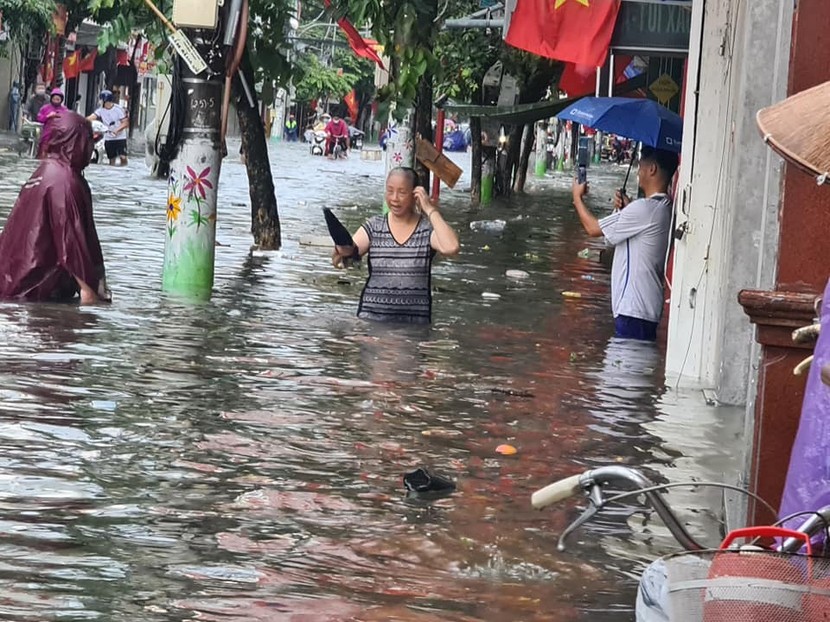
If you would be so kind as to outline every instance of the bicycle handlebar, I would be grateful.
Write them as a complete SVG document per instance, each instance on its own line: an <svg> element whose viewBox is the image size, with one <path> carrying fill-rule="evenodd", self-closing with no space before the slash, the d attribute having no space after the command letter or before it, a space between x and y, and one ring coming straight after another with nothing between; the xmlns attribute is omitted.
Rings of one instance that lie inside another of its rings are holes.
<svg viewBox="0 0 830 622"><path fill-rule="evenodd" d="M653 488L653 483L636 469L615 465L601 467L557 481L535 492L532 497L533 506L539 509L568 498L581 489L592 492L592 503L598 507L602 506L601 491L594 495L594 489L598 490L605 484L625 484L635 489ZM649 503L681 546L690 551L704 550L705 548L690 535L659 492L651 490L643 493ZM569 529L565 531L566 536L573 529Z"/></svg>
<svg viewBox="0 0 830 622"><path fill-rule="evenodd" d="M581 481L584 474L573 475L553 483L533 493L531 500L533 507L537 509L541 509L547 506L564 500L576 494L582 487Z"/></svg>

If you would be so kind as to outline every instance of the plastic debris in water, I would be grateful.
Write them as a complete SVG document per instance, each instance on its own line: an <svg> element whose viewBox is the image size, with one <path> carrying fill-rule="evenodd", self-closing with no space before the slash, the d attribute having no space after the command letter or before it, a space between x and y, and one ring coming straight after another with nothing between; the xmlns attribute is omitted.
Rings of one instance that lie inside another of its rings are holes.
<svg viewBox="0 0 830 622"><path fill-rule="evenodd" d="M515 279L519 280L529 278L530 274L522 270L507 270L504 275L508 278Z"/></svg>
<svg viewBox="0 0 830 622"><path fill-rule="evenodd" d="M582 294L578 292L564 291L563 290L562 295L562 296L568 298L581 298Z"/></svg>
<svg viewBox="0 0 830 622"><path fill-rule="evenodd" d="M485 299L496 300L500 299L501 297L499 294L491 292L482 292L481 296Z"/></svg>
<svg viewBox="0 0 830 622"><path fill-rule="evenodd" d="M586 248L578 252L578 257L583 258L581 259L586 259L590 258L591 251L587 248Z"/></svg>
<svg viewBox="0 0 830 622"><path fill-rule="evenodd" d="M513 446L508 444L502 444L497 447L495 451L500 454L505 456L509 455L513 455L517 453L517 449Z"/></svg>
<svg viewBox="0 0 830 622"><path fill-rule="evenodd" d="M589 274L584 274L586 275L581 275L581 279L584 280L588 281L592 281L594 280L594 276Z"/></svg>
<svg viewBox="0 0 830 622"><path fill-rule="evenodd" d="M499 234L503 232L506 226L506 222L503 220L492 220L488 221L475 221L470 223L470 229L474 231L480 231L482 232Z"/></svg>

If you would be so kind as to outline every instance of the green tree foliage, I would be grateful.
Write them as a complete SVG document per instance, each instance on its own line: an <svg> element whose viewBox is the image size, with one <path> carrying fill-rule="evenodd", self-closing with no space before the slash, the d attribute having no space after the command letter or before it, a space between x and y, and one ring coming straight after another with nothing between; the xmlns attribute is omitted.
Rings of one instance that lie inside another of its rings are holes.
<svg viewBox="0 0 830 622"><path fill-rule="evenodd" d="M352 88L358 79L357 75L344 71L342 67L330 67L324 66L316 55L308 54L299 58L297 62L300 78L295 84L297 101L306 102L317 99L340 98L346 95Z"/></svg>
<svg viewBox="0 0 830 622"><path fill-rule="evenodd" d="M504 55L505 47L499 29L466 28L468 29L445 29L437 36L435 45L436 55L440 60L441 70L437 76L436 93L446 94L453 99L470 102L477 102L485 72ZM445 14L446 19L463 17L479 9L478 0L453 0L449 5Z"/></svg>
<svg viewBox="0 0 830 622"><path fill-rule="evenodd" d="M31 33L40 33L45 34L52 26L52 19L57 7L53 0L0 0L0 8L6 28L13 36Z"/></svg>
<svg viewBox="0 0 830 622"><path fill-rule="evenodd" d="M384 47L385 53L391 60L390 83L378 92L380 101L396 103L396 113L402 117L408 108L413 106L417 98L421 81L426 75L435 76L440 72L441 66L434 52L434 43L436 34L440 28L438 4L445 4L438 0L343 0L332 10L335 17L346 17L357 25L370 27L373 37Z"/></svg>
<svg viewBox="0 0 830 622"><path fill-rule="evenodd" d="M282 85L287 84L291 74L291 65L289 61L289 48L287 43L288 21L293 15L294 3L290 0L249 0L249 12L247 43L255 73L256 81L273 80ZM155 45L160 56L166 48L169 33L158 18L150 12L143 0L75 0L79 4L88 3L91 15L105 27L99 39L100 47L105 48L128 39L131 33L140 31ZM157 0L154 4L168 16L172 13L173 0Z"/></svg>

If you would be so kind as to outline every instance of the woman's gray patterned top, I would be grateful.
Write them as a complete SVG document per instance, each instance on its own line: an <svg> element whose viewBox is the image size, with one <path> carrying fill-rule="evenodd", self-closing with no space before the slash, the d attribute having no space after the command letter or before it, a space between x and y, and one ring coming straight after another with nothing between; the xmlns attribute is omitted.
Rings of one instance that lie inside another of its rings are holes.
<svg viewBox="0 0 830 622"><path fill-rule="evenodd" d="M428 324L431 320L431 265L435 252L431 247L430 240L433 229L428 218L422 216L411 236L404 243L399 243L391 233L387 216L374 216L363 225L371 242L368 257L369 276L360 298L358 317L378 321L417 324Z"/></svg>

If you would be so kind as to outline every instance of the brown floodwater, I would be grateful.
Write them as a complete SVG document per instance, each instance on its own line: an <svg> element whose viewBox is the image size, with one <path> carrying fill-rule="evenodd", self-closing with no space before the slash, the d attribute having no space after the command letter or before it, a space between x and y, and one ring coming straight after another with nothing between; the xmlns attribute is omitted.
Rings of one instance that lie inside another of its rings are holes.
<svg viewBox="0 0 830 622"><path fill-rule="evenodd" d="M444 212L461 234L461 256L434 266L434 325L425 329L371 325L354 318L364 270L333 271L328 248L308 244L325 235L321 207L330 206L353 228L380 208L383 165L365 161L330 162L309 155L301 144L272 147L285 242L282 252L251 254L245 171L235 159L225 163L221 182L215 295L209 303L188 303L160 293L165 223L165 183L148 178L140 160L123 169L92 167L88 172L114 300L110 307L0 303L0 620L122 620L451 621L611 621L631 619L637 575L647 561L673 548L659 521L634 505L619 506L576 534L565 552L556 551L556 538L578 511L578 500L540 513L530 508L530 493L553 480L607 462L640 467L657 479L732 477L737 418L719 409L698 409L696 397L667 388L659 347L612 340L607 274L580 250L600 248L586 239L571 209L567 177L531 181L528 194L472 211L463 190L445 193ZM407 498L401 475L421 465L456 479L459 489L449 497L430 500ZM696 532L714 540L719 496L675 492L670 495ZM4 222L18 189L33 168L33 161L0 156L0 223ZM620 169L591 170L596 204L606 209ZM469 228L471 221L505 219L502 235ZM495 453L499 444L516 446L515 456ZM508 280L506 270L524 270L528 278Z"/></svg>

